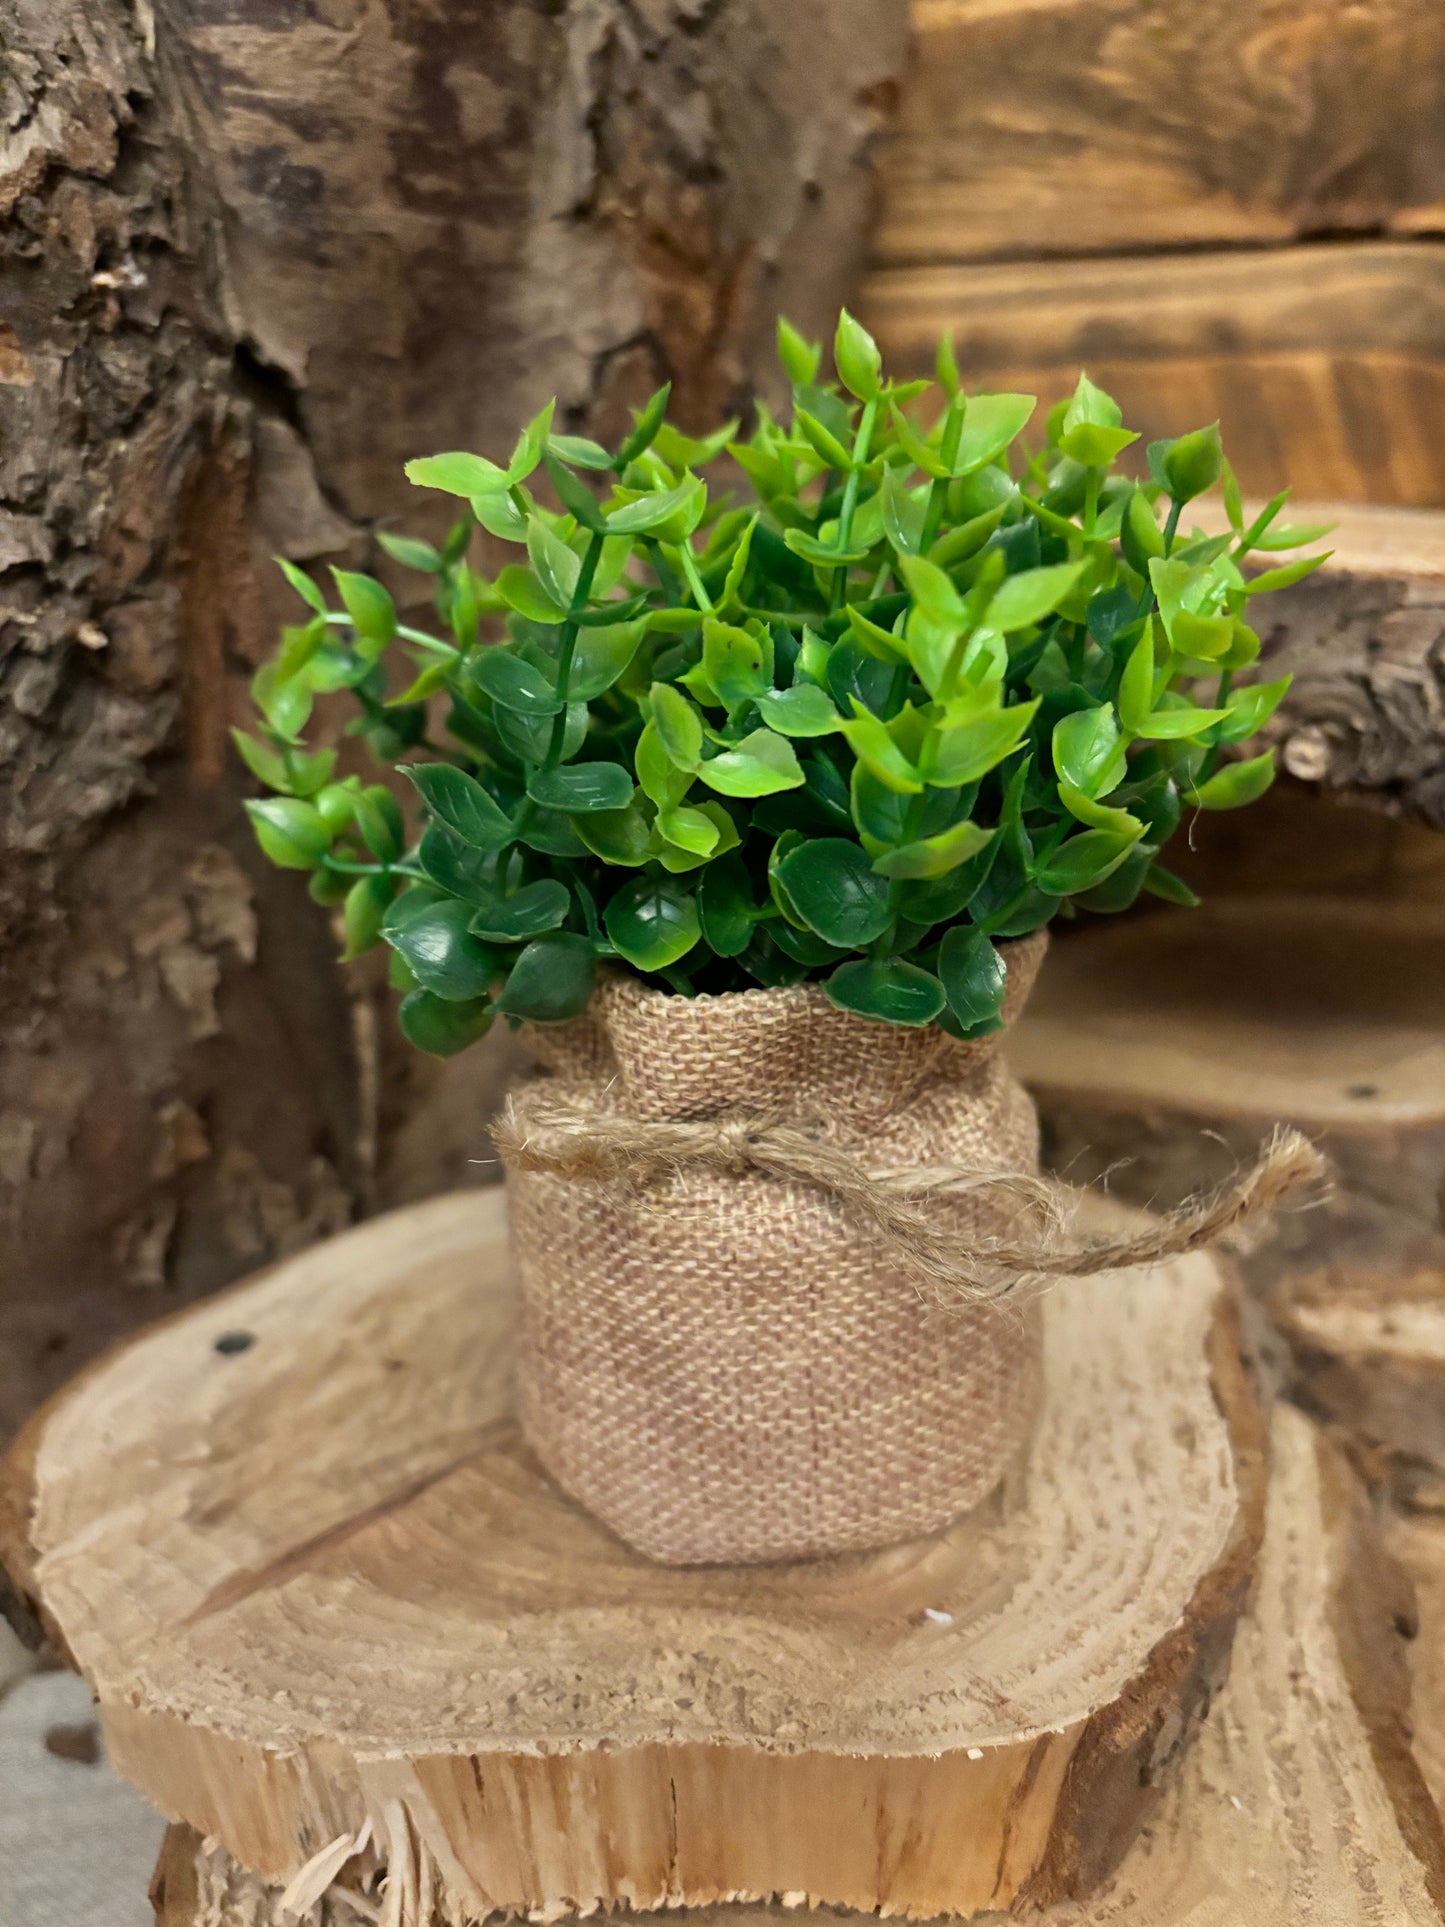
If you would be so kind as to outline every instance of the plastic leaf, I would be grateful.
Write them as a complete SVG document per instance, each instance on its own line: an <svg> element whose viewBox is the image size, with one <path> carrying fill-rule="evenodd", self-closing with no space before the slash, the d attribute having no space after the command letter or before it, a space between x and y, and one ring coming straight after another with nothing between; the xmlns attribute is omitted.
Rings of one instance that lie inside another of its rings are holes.
<svg viewBox="0 0 1445 1927"><path fill-rule="evenodd" d="M515 961L496 1005L499 1012L538 1023L563 1022L580 1015L589 1001L595 981L595 959L590 943L580 935L560 931L539 937L526 945Z"/></svg>
<svg viewBox="0 0 1445 1927"><path fill-rule="evenodd" d="M802 841L780 861L777 874L797 912L816 935L843 950L863 949L888 929L893 920L888 882L874 871L865 852L858 844L839 837Z"/></svg>
<svg viewBox="0 0 1445 1927"><path fill-rule="evenodd" d="M476 779L448 764L400 765L401 772L409 777L433 815L472 847L485 851L499 850L513 839L512 820Z"/></svg>
<svg viewBox="0 0 1445 1927"><path fill-rule="evenodd" d="M757 797L803 786L804 777L791 745L786 739L769 729L763 728L752 732L730 748L700 765L698 775L707 785L722 794L737 797Z"/></svg>
<svg viewBox="0 0 1445 1927"><path fill-rule="evenodd" d="M647 972L664 970L677 962L697 945L701 931L696 905L690 894L669 879L642 876L627 884L611 898L603 915L608 936L620 955L637 969Z"/></svg>
<svg viewBox="0 0 1445 1927"><path fill-rule="evenodd" d="M984 931L974 926L957 926L947 931L939 948L938 974L953 1016L966 1031L982 1026L992 1026L1002 1009L1006 986L1006 966L1001 955Z"/></svg>
<svg viewBox="0 0 1445 1927"><path fill-rule="evenodd" d="M508 485L507 472L485 458L464 452L453 452L409 461L403 471L411 484L467 498L473 498L504 492Z"/></svg>
<svg viewBox="0 0 1445 1927"><path fill-rule="evenodd" d="M945 1007L945 993L937 977L917 966L898 959L883 960L871 959L844 963L825 980L822 989L835 1006L862 1016L910 1027L921 1027L933 1021Z"/></svg>
<svg viewBox="0 0 1445 1927"><path fill-rule="evenodd" d="M530 772L527 782L527 794L537 803L569 814L622 809L632 801L635 787L630 773L620 764L604 761L573 764Z"/></svg>

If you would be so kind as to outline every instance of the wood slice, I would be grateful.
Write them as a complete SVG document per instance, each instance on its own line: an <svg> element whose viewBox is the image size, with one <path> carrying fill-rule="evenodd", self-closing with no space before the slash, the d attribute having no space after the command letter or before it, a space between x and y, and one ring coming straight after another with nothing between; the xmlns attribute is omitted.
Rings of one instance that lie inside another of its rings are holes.
<svg viewBox="0 0 1445 1927"><path fill-rule="evenodd" d="M1060 1288L1048 1300L1046 1410L1015 1491L936 1537L834 1562L741 1570L656 1568L628 1550L551 1487L520 1443L510 1408L508 1264L501 1199L476 1193L445 1198L367 1224L156 1330L110 1357L40 1413L9 1462L4 1561L95 1690L111 1758L156 1801L272 1881L383 1859L453 1916L626 1901L641 1907L784 1895L910 1915L1046 1903L1097 1885L1127 1848L1219 1686L1258 1547L1264 1482L1259 1412L1236 1349L1233 1296L1207 1256Z"/></svg>
<svg viewBox="0 0 1445 1927"><path fill-rule="evenodd" d="M1300 1414L1283 1407L1276 1416L1265 1537L1254 1600L1240 1626L1227 1685L1151 1823L1100 1894L1046 1911L1046 1927L1438 1927L1445 1884L1445 1842L1405 1740L1411 1708L1403 1632L1411 1617L1407 1586L1381 1548L1360 1491L1338 1456ZM179 1826L168 1837L154 1887L159 1927L276 1927L280 1892ZM352 1927L391 1896L355 1872L319 1899L315 1927ZM695 1913L689 1927L783 1927L794 1916L776 1908L750 1907ZM850 1917L827 1909L809 1918L840 1927ZM423 1927L451 1927L451 1916L418 1914ZM1441 1671L1422 1639L1411 1655ZM1434 1677L1416 1680L1416 1716Z"/></svg>
<svg viewBox="0 0 1445 1927"><path fill-rule="evenodd" d="M1383 1302L1445 1295L1445 1236L1439 1219L1445 1168L1445 910L1402 902L1253 896L1092 927L1057 943L1025 1016L1010 1039L1010 1056L1039 1101L1050 1161L1078 1182L1107 1178L1117 1194L1145 1203L1169 1203L1227 1173L1279 1121L1293 1122L1321 1143L1336 1169L1335 1195L1323 1207L1279 1213L1268 1231L1252 1237L1242 1261L1254 1280L1271 1289L1288 1278L1292 1295Z"/></svg>

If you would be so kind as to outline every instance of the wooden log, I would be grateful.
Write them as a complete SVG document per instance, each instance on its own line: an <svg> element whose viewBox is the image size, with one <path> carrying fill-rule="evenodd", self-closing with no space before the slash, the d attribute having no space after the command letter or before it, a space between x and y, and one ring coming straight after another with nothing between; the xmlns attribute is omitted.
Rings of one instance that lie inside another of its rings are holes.
<svg viewBox="0 0 1445 1927"><path fill-rule="evenodd" d="M1119 400L1129 425L1153 439L1221 420L1227 449L1246 489L1268 496L1287 484L1318 499L1424 506L1445 506L1445 449L1431 428L1445 401L1445 245L1361 240L1347 244L1072 260L975 262L957 259L875 268L864 291L863 311L894 368L926 373L941 330L953 329L960 366L969 385L1036 393L1046 405L1072 389L1081 365Z"/></svg>
<svg viewBox="0 0 1445 1927"><path fill-rule="evenodd" d="M1229 1681L1153 1820L1105 1888L1093 1899L1063 1903L1041 1916L1048 1927L1400 1927L1437 1927L1445 1893L1445 1841L1406 1740L1412 1710L1403 1636L1413 1618L1408 1586L1383 1551L1359 1489L1337 1454L1298 1413L1283 1407L1275 1418L1266 1529L1256 1592L1238 1633ZM185 1827L171 1828L153 1888L159 1927L274 1927L280 1893ZM319 1898L316 1927L348 1927L373 1916L390 1896L356 1871ZM692 1916L693 1927L779 1927L795 1915L780 1908L704 1910ZM1421 1640L1410 1651L1430 1672L1415 1675L1416 1716L1439 1669L1438 1652ZM452 1927L453 1918L434 1911L416 1915L423 1927ZM809 1918L844 1927L849 1915L824 1908Z"/></svg>
<svg viewBox="0 0 1445 1927"><path fill-rule="evenodd" d="M1044 1904L1097 1886L1147 1817L1221 1681L1262 1529L1263 1439L1219 1268L1205 1256L1057 1290L1048 1301L1046 1408L1021 1476L994 1502L937 1537L835 1562L733 1570L652 1567L551 1488L519 1441L509 1400L507 1257L500 1199L483 1193L439 1200L373 1222L153 1331L103 1362L38 1415L7 1464L0 1536L5 1565L95 1690L110 1758L156 1801L272 1881L384 1861L456 1915L625 1901L643 1907L784 1894L907 1914Z"/></svg>
<svg viewBox="0 0 1445 1927"><path fill-rule="evenodd" d="M1440 995L1445 908L1322 896L1252 896L1120 922L1098 923L1058 942L1010 1048L1014 1064L1036 1092L1049 1160L1079 1183L1107 1178L1115 1193L1139 1202L1170 1203L1225 1174L1279 1121L1293 1122L1321 1143L1336 1169L1334 1196L1314 1209L1281 1212L1242 1254L1245 1268L1260 1287L1367 1300L1445 1294L1445 1235L1439 1215L1445 1168L1445 1000Z"/></svg>
<svg viewBox="0 0 1445 1927"><path fill-rule="evenodd" d="M1282 766L1290 775L1342 798L1445 826L1445 516L1414 511L1345 507L1306 511L1311 519L1334 522L1331 559L1319 572L1270 600L1264 628L1267 674L1293 674L1294 684L1266 736L1280 745Z"/></svg>
<svg viewBox="0 0 1445 1927"><path fill-rule="evenodd" d="M985 0L914 0L916 55L902 90L898 118L879 154L886 199L874 254L884 264L1278 242L1321 232L1438 232L1445 223L1445 164L1438 132L1445 105L1445 21L1430 0L1396 0L1364 10L1344 0L1297 0L1255 8L1234 4L1203 11L1184 0L1160 0L1145 13L1123 0L1033 0L1032 4L990 4Z"/></svg>

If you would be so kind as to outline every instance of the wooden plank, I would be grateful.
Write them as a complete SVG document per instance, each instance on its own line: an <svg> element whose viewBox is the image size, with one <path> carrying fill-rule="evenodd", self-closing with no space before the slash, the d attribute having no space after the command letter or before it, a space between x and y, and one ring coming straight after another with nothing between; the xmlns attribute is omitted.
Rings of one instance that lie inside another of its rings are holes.
<svg viewBox="0 0 1445 1927"><path fill-rule="evenodd" d="M1164 245L1278 242L1325 231L1437 232L1445 223L1445 15L1435 0L1400 0L1364 8L1350 0L1273 0L1273 4L1200 7L1185 0L991 0L913 0L917 48L894 128L879 152L885 204L875 257L885 265L985 259L1030 253L1078 254Z"/></svg>
<svg viewBox="0 0 1445 1927"><path fill-rule="evenodd" d="M1436 430L1445 413L1445 244L1373 242L1160 257L877 268L869 280L863 307L892 367L902 373L927 370L940 332L953 329L960 365L971 385L1026 390L1049 404L1071 388L1081 366L1117 396L1128 422L1152 439L1220 419L1227 448L1245 487L1264 495L1292 483L1298 495L1344 502L1445 506L1445 441Z"/></svg>

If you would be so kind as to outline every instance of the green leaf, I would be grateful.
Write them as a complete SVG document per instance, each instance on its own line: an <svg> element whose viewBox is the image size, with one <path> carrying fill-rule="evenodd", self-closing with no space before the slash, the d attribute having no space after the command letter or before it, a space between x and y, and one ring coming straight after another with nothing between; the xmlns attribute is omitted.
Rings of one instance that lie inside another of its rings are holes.
<svg viewBox="0 0 1445 1927"><path fill-rule="evenodd" d="M881 488L882 526L889 543L899 555L917 555L921 551L926 514L926 503L914 494L897 468L891 466L884 469Z"/></svg>
<svg viewBox="0 0 1445 1927"><path fill-rule="evenodd" d="M1091 799L1108 793L1124 778L1125 760L1112 708L1103 705L1074 712L1062 718L1053 730L1051 749L1057 777Z"/></svg>
<svg viewBox="0 0 1445 1927"><path fill-rule="evenodd" d="M1165 445L1160 460L1160 468L1164 485L1175 502L1186 502L1206 492L1219 477L1224 462L1217 422L1205 428L1188 433Z"/></svg>
<svg viewBox="0 0 1445 1927"><path fill-rule="evenodd" d="M646 861L651 852L651 832L647 817L635 801L625 809L586 813L575 818L574 828L585 847L607 863L623 867L638 867Z"/></svg>
<svg viewBox="0 0 1445 1927"><path fill-rule="evenodd" d="M611 511L607 517L607 528L613 535L646 533L661 527L671 516L687 506L697 487L695 480L690 477L678 486L649 493L626 505Z"/></svg>
<svg viewBox="0 0 1445 1927"><path fill-rule="evenodd" d="M795 404L793 415L794 424L827 467L846 472L851 468L851 455L847 448L807 409Z"/></svg>
<svg viewBox="0 0 1445 1927"><path fill-rule="evenodd" d="M809 343L784 317L779 316L776 326L776 344L779 361L791 384L810 385L816 376L821 357L821 344Z"/></svg>
<svg viewBox="0 0 1445 1927"><path fill-rule="evenodd" d="M405 823L398 801L384 785L377 784L364 787L354 800L353 811L355 823L370 853L385 863L395 861L401 854L405 844Z"/></svg>
<svg viewBox="0 0 1445 1927"><path fill-rule="evenodd" d="M278 555L273 558L289 584L316 614L324 616L327 611L326 601L319 587L307 573L289 559Z"/></svg>
<svg viewBox="0 0 1445 1927"><path fill-rule="evenodd" d="M294 787L283 756L240 729L232 728L231 736L243 761L252 774L272 789L289 792Z"/></svg>
<svg viewBox="0 0 1445 1927"><path fill-rule="evenodd" d="M613 468L613 456L597 442L588 438L562 434L548 436L543 459L549 450L564 462L592 471L604 471Z"/></svg>
<svg viewBox="0 0 1445 1927"><path fill-rule="evenodd" d="M716 841L708 852L700 853L668 841L660 832L662 812L654 822L650 855L655 856L671 874L680 874L699 868L725 853L738 847L741 840L731 815L721 803L710 799L695 806L696 813L710 823L716 834Z"/></svg>
<svg viewBox="0 0 1445 1927"><path fill-rule="evenodd" d="M834 361L839 377L847 389L862 402L877 399L880 389L881 357L874 338L845 308L839 314L834 343Z"/></svg>
<svg viewBox="0 0 1445 1927"><path fill-rule="evenodd" d="M636 412L634 429L621 445L614 464L619 473L646 451L664 420L671 386L668 382L654 393L641 410Z"/></svg>
<svg viewBox="0 0 1445 1927"><path fill-rule="evenodd" d="M1235 622L1231 615L1211 616L1197 614L1182 606L1174 615L1169 631L1171 644L1181 658L1202 661L1218 661L1229 651L1234 638Z"/></svg>
<svg viewBox="0 0 1445 1927"><path fill-rule="evenodd" d="M467 498L474 498L504 492L508 485L506 472L485 458L464 452L453 452L409 461L403 471L408 481L415 485Z"/></svg>
<svg viewBox="0 0 1445 1927"><path fill-rule="evenodd" d="M976 781L1010 755L1022 741L1040 704L1039 699L993 711L940 733L936 758L929 780L936 786L954 788Z"/></svg>
<svg viewBox="0 0 1445 1927"><path fill-rule="evenodd" d="M636 655L644 633L643 622L634 621L582 628L578 633L568 680L568 700L590 702L613 686L625 672Z"/></svg>
<svg viewBox="0 0 1445 1927"><path fill-rule="evenodd" d="M1077 562L1037 568L1006 577L989 603L984 619L985 625L1003 635L1037 624L1053 612L1069 593L1087 565Z"/></svg>
<svg viewBox="0 0 1445 1927"><path fill-rule="evenodd" d="M917 609L924 617L941 628L956 630L962 627L966 619L966 610L950 577L927 558L904 555L899 557L899 566Z"/></svg>
<svg viewBox="0 0 1445 1927"><path fill-rule="evenodd" d="M1130 654L1121 678L1118 699L1119 718L1125 731L1131 736L1138 735L1147 724L1153 708L1154 662L1153 623L1151 617L1146 623L1142 634Z"/></svg>
<svg viewBox="0 0 1445 1927"><path fill-rule="evenodd" d="M404 997L397 1012L400 1028L409 1043L429 1054L444 1057L452 1056L485 1034L494 1019L490 1003L483 998L459 1002L444 1000L421 988L414 988Z"/></svg>
<svg viewBox="0 0 1445 1927"><path fill-rule="evenodd" d="M784 541L788 549L813 566L828 569L853 566L867 559L868 550L859 548L841 549L830 543L822 541L805 531L790 528L785 531Z"/></svg>
<svg viewBox="0 0 1445 1927"><path fill-rule="evenodd" d="M670 763L679 771L695 773L701 764L703 748L703 722L691 703L672 685L654 682L651 688L649 702L655 737ZM664 796L655 796L653 800L664 803ZM673 785L667 785L669 797Z"/></svg>
<svg viewBox="0 0 1445 1927"><path fill-rule="evenodd" d="M389 920L384 930L386 940L404 960L419 985L446 1000L463 1001L483 997L497 973L496 958L467 928L473 913L470 903L449 899L429 905L399 926Z"/></svg>
<svg viewBox="0 0 1445 1927"><path fill-rule="evenodd" d="M501 568L494 586L509 606L527 619L547 625L560 624L564 619L564 610L543 588L538 578L531 569L520 564L509 564Z"/></svg>
<svg viewBox="0 0 1445 1927"><path fill-rule="evenodd" d="M528 522L527 545L529 557L544 594L563 612L569 610L582 567L578 556L548 525L539 515L533 515Z"/></svg>
<svg viewBox="0 0 1445 1927"><path fill-rule="evenodd" d="M641 876L624 885L609 902L603 915L608 936L622 957L640 971L655 972L669 968L695 947L701 934L697 908L691 895L669 878Z"/></svg>
<svg viewBox="0 0 1445 1927"><path fill-rule="evenodd" d="M1183 880L1157 863L1152 864L1145 877L1144 888L1162 899L1184 907L1193 908L1199 906L1200 898Z"/></svg>
<svg viewBox="0 0 1445 1927"><path fill-rule="evenodd" d="M945 479L949 473L949 468L936 444L922 434L894 402L890 402L890 415L894 431L900 445L911 461L933 479Z"/></svg>
<svg viewBox="0 0 1445 1927"><path fill-rule="evenodd" d="M1071 815L1088 826L1127 836L1137 836L1143 832L1145 825L1123 808L1104 805L1065 779L1058 783L1060 799Z"/></svg>
<svg viewBox="0 0 1445 1927"><path fill-rule="evenodd" d="M772 686L772 643L746 630L708 617L703 622L704 649L702 667L708 681L731 712Z"/></svg>
<svg viewBox="0 0 1445 1927"><path fill-rule="evenodd" d="M1255 758L1226 764L1199 786L1185 793L1186 803L1207 810L1227 810L1242 807L1259 799L1271 786L1275 773L1275 754L1272 749Z"/></svg>
<svg viewBox="0 0 1445 1927"><path fill-rule="evenodd" d="M1226 459L1222 464L1224 505L1231 528L1237 534L1242 534L1244 527L1244 513L1242 497L1237 477Z"/></svg>
<svg viewBox="0 0 1445 1927"><path fill-rule="evenodd" d="M757 916L746 866L739 857L729 855L709 864L702 873L697 892L697 907L702 937L709 948L719 957L737 957L749 944Z"/></svg>
<svg viewBox="0 0 1445 1927"><path fill-rule="evenodd" d="M417 854L419 863L428 878L449 895L473 904L490 903L496 899L495 863L492 857L465 842L443 824L433 821L427 827L421 839Z"/></svg>
<svg viewBox="0 0 1445 1927"><path fill-rule="evenodd" d="M525 885L508 896L489 901L473 915L469 928L478 936L500 942L518 942L554 930L565 922L571 907L571 896L565 884L554 879L541 879ZM502 1008L511 1008L503 1001Z"/></svg>
<svg viewBox="0 0 1445 1927"><path fill-rule="evenodd" d="M543 672L503 644L484 647L471 662L471 675L476 684L496 703L521 715L550 718L564 707Z"/></svg>
<svg viewBox="0 0 1445 1927"><path fill-rule="evenodd" d="M1002 1009L1006 986L1005 961L985 932L977 927L957 925L946 933L939 948L938 973L952 1014L965 1032L995 1028Z"/></svg>
<svg viewBox="0 0 1445 1927"><path fill-rule="evenodd" d="M1104 829L1088 829L1070 838L1048 859L1037 867L1032 881L1039 890L1050 896L1071 895L1090 888L1104 880L1128 857L1139 835L1120 835Z"/></svg>
<svg viewBox="0 0 1445 1927"><path fill-rule="evenodd" d="M1161 699L1161 706L1150 715L1136 733L1146 740L1179 740L1198 736L1213 724L1224 719L1229 712L1222 709L1202 709L1183 701L1164 706L1165 699Z"/></svg>
<svg viewBox="0 0 1445 1927"><path fill-rule="evenodd" d="M1086 466L1107 467L1122 449L1138 439L1137 434L1121 428L1122 414L1116 402L1081 373L1076 389L1065 412L1057 445L1062 454Z"/></svg>
<svg viewBox="0 0 1445 1927"><path fill-rule="evenodd" d="M513 965L496 1006L501 1013L539 1023L564 1022L581 1015L591 996L595 979L595 959L589 940L575 933L555 932L528 943Z"/></svg>
<svg viewBox="0 0 1445 1927"><path fill-rule="evenodd" d="M380 939L383 920L394 889L391 879L380 876L360 877L347 893L342 912L344 939L342 962L353 961L373 948Z"/></svg>
<svg viewBox="0 0 1445 1927"><path fill-rule="evenodd" d="M951 332L946 331L940 338L935 357L935 373L939 384L950 399L957 395L961 385Z"/></svg>
<svg viewBox="0 0 1445 1927"><path fill-rule="evenodd" d="M400 765L401 772L408 776L433 815L473 848L485 851L498 851L514 839L512 820L476 779L448 764L436 763L419 765Z"/></svg>
<svg viewBox="0 0 1445 1927"><path fill-rule="evenodd" d="M692 854L706 857L712 855L720 840L720 828L702 808L682 806L674 809L660 811L656 819L657 832L666 842Z"/></svg>
<svg viewBox="0 0 1445 1927"><path fill-rule="evenodd" d="M1245 585L1245 594L1250 597L1285 588L1303 579L1323 564L1333 552L1327 551L1316 555L1299 558L1293 562L1267 570L1248 579Z"/></svg>
<svg viewBox="0 0 1445 1927"><path fill-rule="evenodd" d="M791 745L785 738L766 728L760 728L743 737L737 744L701 764L696 774L711 788L724 795L739 797L757 797L801 787L805 779Z"/></svg>
<svg viewBox="0 0 1445 1927"><path fill-rule="evenodd" d="M445 566L443 557L435 547L424 541L378 529L375 533L378 544L388 556L402 566L423 573L439 573Z"/></svg>
<svg viewBox="0 0 1445 1927"><path fill-rule="evenodd" d="M478 523L491 534L503 540L524 544L529 520L517 506L508 492L476 496L471 503L471 510Z"/></svg>
<svg viewBox="0 0 1445 1927"><path fill-rule="evenodd" d="M660 808L674 807L686 796L693 780L691 771L678 768L667 751L656 725L649 721L643 728L634 752L634 764L638 782L644 793Z"/></svg>
<svg viewBox="0 0 1445 1927"><path fill-rule="evenodd" d="M942 832L889 850L874 859L873 867L878 874L891 880L916 880L933 878L946 874L976 856L992 842L998 832L967 820Z"/></svg>
<svg viewBox="0 0 1445 1927"><path fill-rule="evenodd" d="M314 804L292 797L275 797L261 800L249 800L244 803L259 846L272 863L282 868L311 869L329 852L332 837Z"/></svg>
<svg viewBox="0 0 1445 1927"><path fill-rule="evenodd" d="M606 516L595 495L554 453L558 438L554 438L543 452L543 462L563 509L574 517L580 526L592 532L605 533L607 528ZM598 449L603 458L601 466L610 467L611 459L605 451Z"/></svg>
<svg viewBox="0 0 1445 1927"><path fill-rule="evenodd" d="M874 871L862 847L841 837L806 840L790 850L777 866L777 874L798 914L815 934L842 950L863 949L884 933L894 921L888 882Z"/></svg>
<svg viewBox="0 0 1445 1927"><path fill-rule="evenodd" d="M793 738L813 738L836 732L842 727L842 719L825 691L813 684L800 683L788 689L764 691L757 699L760 712L768 725L782 735Z"/></svg>
<svg viewBox="0 0 1445 1927"><path fill-rule="evenodd" d="M842 733L860 762L886 788L904 794L920 793L924 786L920 773L894 741L885 724L853 697L854 717L841 723Z"/></svg>
<svg viewBox="0 0 1445 1927"><path fill-rule="evenodd" d="M1007 393L970 396L966 405L963 428L951 473L955 477L964 477L994 461L1025 427L1036 405L1036 397Z"/></svg>
<svg viewBox="0 0 1445 1927"><path fill-rule="evenodd" d="M822 985L826 995L835 1006L861 1016L909 1027L921 1027L933 1022L946 1005L945 992L937 977L917 966L900 960L869 959L842 963Z"/></svg>
<svg viewBox="0 0 1445 1927"><path fill-rule="evenodd" d="M634 792L633 776L620 764L598 761L532 771L527 778L527 793L536 803L571 814L625 809L632 800Z"/></svg>
<svg viewBox="0 0 1445 1927"><path fill-rule="evenodd" d="M1293 682L1292 676L1286 676L1272 682L1248 685L1231 693L1227 702L1228 717L1216 729L1216 740L1226 743L1241 741L1256 733L1272 716Z"/></svg>

